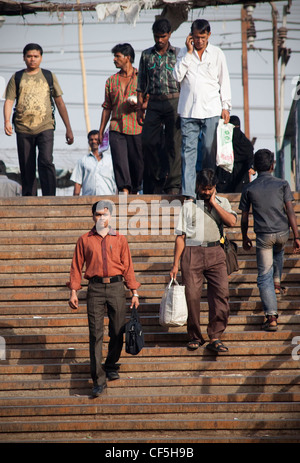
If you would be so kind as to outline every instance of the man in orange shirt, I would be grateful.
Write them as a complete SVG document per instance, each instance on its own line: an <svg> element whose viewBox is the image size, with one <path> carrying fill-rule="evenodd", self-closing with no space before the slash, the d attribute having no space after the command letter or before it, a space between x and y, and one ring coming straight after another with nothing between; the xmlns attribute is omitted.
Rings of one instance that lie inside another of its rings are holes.
<svg viewBox="0 0 300 463"><path fill-rule="evenodd" d="M94 386L92 391L94 396L99 396L106 387L106 379L114 380L119 378L117 363L120 357L123 345L123 336L126 319L126 299L123 278L128 289L132 290L132 300L131 307L138 307L139 303L137 289L141 285L136 280L127 239L108 226L112 213L112 202L101 200L93 205L92 210L95 225L91 231L81 236L77 242L72 262L70 274L70 281L66 284L71 289L69 304L72 309L78 309L78 300L77 291L81 288L82 270L85 262L86 268L84 276L89 282L87 294L87 307L89 331L91 373ZM109 340L108 353L105 363L105 369L102 368L102 347L104 328L104 316L106 306L109 319Z"/></svg>

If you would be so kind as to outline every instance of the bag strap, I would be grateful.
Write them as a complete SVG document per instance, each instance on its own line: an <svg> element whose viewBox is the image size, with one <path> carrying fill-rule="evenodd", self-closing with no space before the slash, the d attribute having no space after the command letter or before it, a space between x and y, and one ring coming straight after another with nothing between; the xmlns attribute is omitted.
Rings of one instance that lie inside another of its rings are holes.
<svg viewBox="0 0 300 463"><path fill-rule="evenodd" d="M131 310L131 319L134 320L138 320L139 318L137 309L136 309L134 305Z"/></svg>
<svg viewBox="0 0 300 463"><path fill-rule="evenodd" d="M40 68L49 86L50 92L50 100L52 112L52 117L54 121L54 126L55 124L55 111L54 96L53 98L54 92L53 77L52 72L46 69L44 69ZM16 72L15 75L16 95L16 103L15 107L18 103L20 82L23 75L25 71L25 69Z"/></svg>
<svg viewBox="0 0 300 463"><path fill-rule="evenodd" d="M172 277L168 286L168 289L170 289L173 283L173 282L177 285L179 286L179 284L177 280L173 278Z"/></svg>
<svg viewBox="0 0 300 463"><path fill-rule="evenodd" d="M54 92L53 80L53 76L51 71L45 69L41 69L42 72L45 78L46 79L50 89L50 94L51 104ZM15 75L16 95L16 100L18 101L19 96L19 92L20 82L23 75L25 71L25 68L21 70L16 72Z"/></svg>
<svg viewBox="0 0 300 463"><path fill-rule="evenodd" d="M220 235L220 239L225 239L224 232L223 222L221 220L221 223L219 224L216 219L204 206L204 213L206 213L210 218L214 220L218 227Z"/></svg>

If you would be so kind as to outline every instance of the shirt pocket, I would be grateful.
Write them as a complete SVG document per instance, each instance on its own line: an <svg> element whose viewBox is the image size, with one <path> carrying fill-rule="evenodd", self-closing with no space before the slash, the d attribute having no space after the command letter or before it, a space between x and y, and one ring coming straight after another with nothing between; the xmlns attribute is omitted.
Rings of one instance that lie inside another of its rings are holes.
<svg viewBox="0 0 300 463"><path fill-rule="evenodd" d="M207 77L218 81L218 69L217 64L212 61L205 63L206 65L205 71L207 75Z"/></svg>

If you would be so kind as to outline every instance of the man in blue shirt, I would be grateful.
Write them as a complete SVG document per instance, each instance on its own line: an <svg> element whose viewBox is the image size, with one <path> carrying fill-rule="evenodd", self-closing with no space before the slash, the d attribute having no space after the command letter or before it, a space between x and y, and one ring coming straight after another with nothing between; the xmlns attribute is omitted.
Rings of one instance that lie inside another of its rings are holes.
<svg viewBox="0 0 300 463"><path fill-rule="evenodd" d="M258 172L258 177L243 189L239 206L242 211L241 228L243 240L243 247L246 251L252 249L252 243L247 234L249 212L251 205L254 221L254 231L256 235L256 253L258 273L257 282L266 318L263 328L268 331L276 331L278 314L275 285L280 285L283 264L284 246L289 237L289 227L291 226L294 236L294 252L300 252L300 241L295 214L292 203L294 199L287 181L274 177L272 173L274 166L274 154L265 148L256 152L254 156L254 169Z"/></svg>
<svg viewBox="0 0 300 463"><path fill-rule="evenodd" d="M117 190L115 180L111 155L108 153L103 154L108 148L108 134L99 148L98 130L91 130L88 135L88 140L91 150L91 152L78 161L74 169L70 179L75 183L73 195L80 195L81 190L82 188L82 195L115 195Z"/></svg>

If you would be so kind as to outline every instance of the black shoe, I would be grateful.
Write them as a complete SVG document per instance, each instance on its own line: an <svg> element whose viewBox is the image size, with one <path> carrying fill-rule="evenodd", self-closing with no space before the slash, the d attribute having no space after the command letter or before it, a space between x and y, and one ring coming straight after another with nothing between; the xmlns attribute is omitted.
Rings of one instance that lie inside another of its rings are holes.
<svg viewBox="0 0 300 463"><path fill-rule="evenodd" d="M108 371L107 373L106 371L106 376L109 381L111 381L119 379L120 377L117 371Z"/></svg>
<svg viewBox="0 0 300 463"><path fill-rule="evenodd" d="M107 387L106 383L102 384L104 385L98 385L94 386L94 388L92 390L92 394L94 397L98 397L99 395L103 393L104 389L108 388Z"/></svg>

